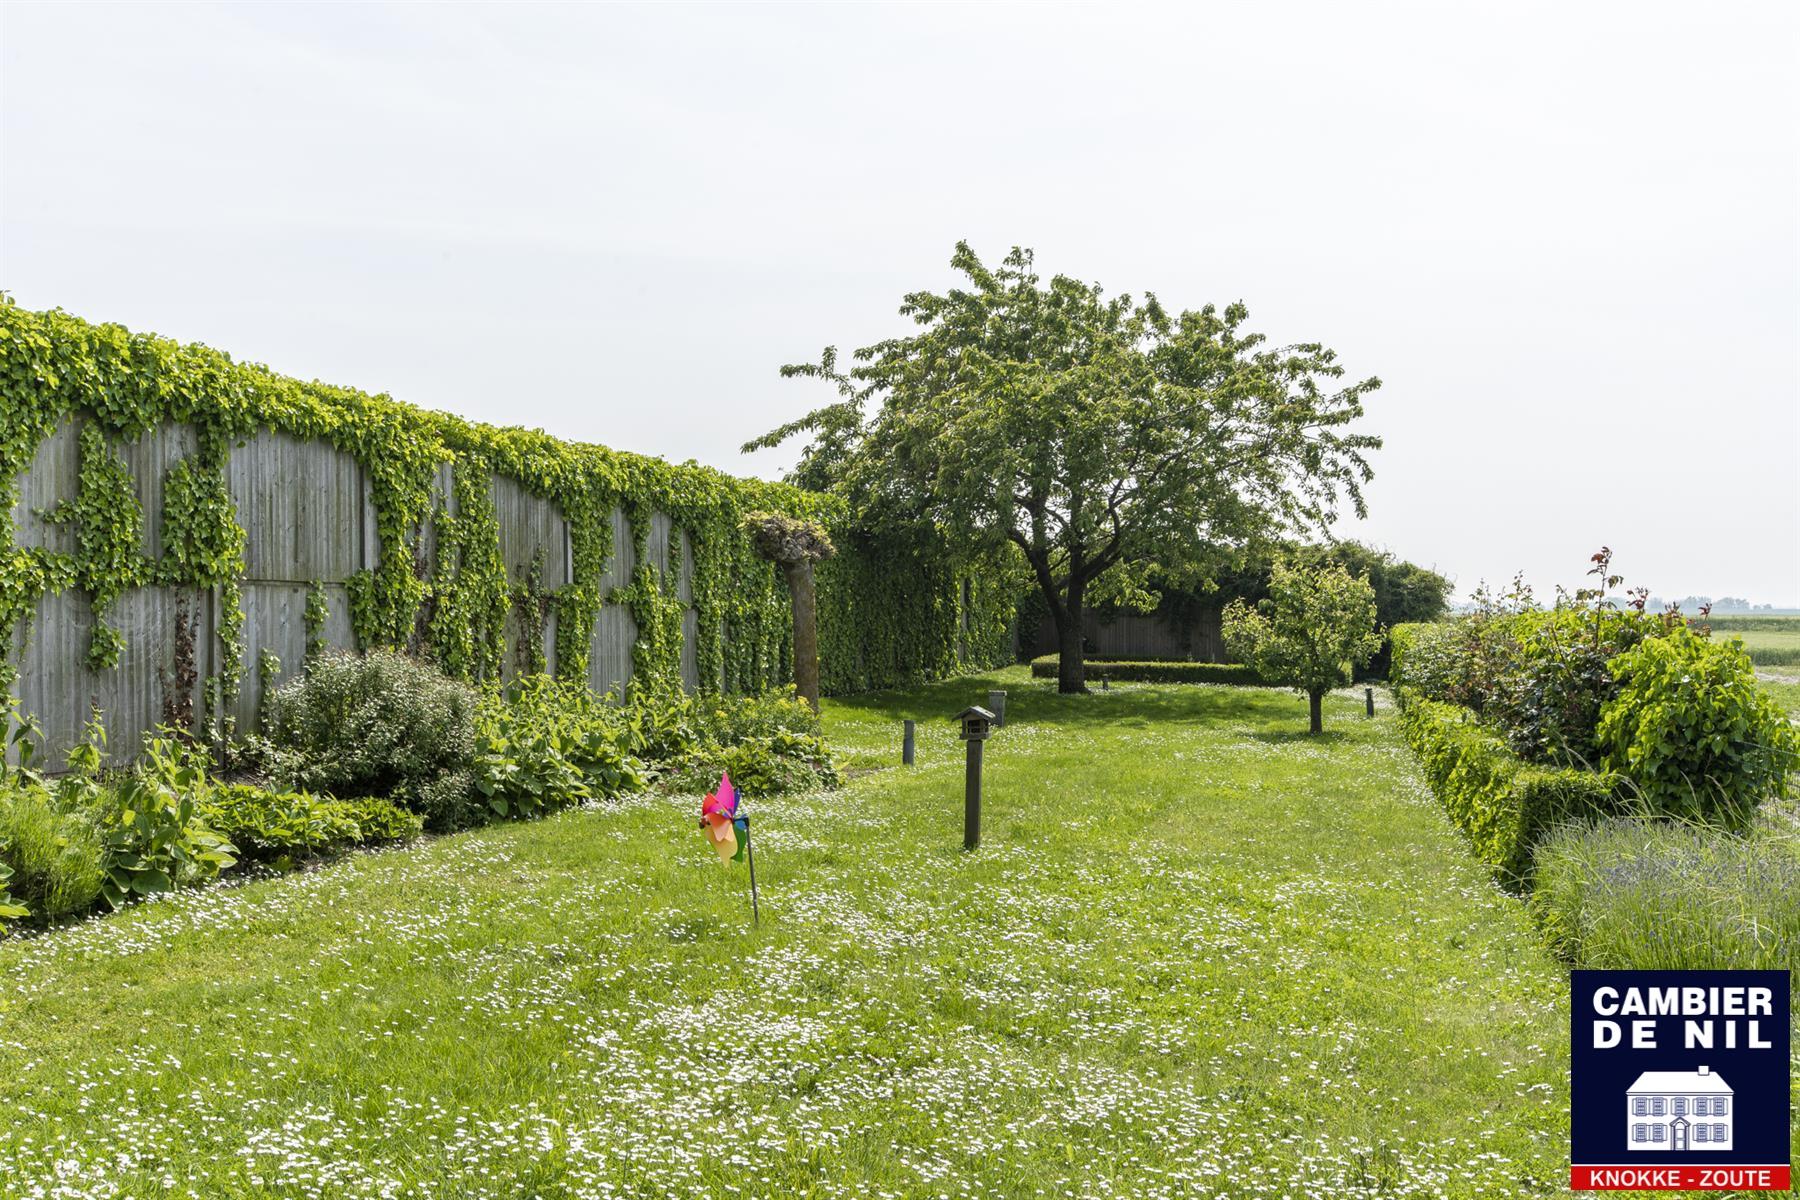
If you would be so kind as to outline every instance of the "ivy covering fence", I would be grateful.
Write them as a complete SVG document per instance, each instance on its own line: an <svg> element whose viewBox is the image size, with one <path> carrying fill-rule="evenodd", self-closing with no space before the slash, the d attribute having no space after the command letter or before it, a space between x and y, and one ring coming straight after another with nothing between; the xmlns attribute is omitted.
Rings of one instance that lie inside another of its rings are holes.
<svg viewBox="0 0 1800 1200"><path fill-rule="evenodd" d="M798 488L557 439L540 431L491 427L343 387L298 381L212 350L0 301L0 470L13 516L0 557L0 672L52 743L69 744L97 701L115 744L161 722L226 736L253 720L263 692L325 647L404 649L453 675L479 684L543 671L605 690L615 685L757 692L791 677L791 619L783 582L739 530L744 513L764 509L823 522L844 552L818 570L822 684L837 693L929 678L1009 658L1016 587L1001 567L955 561L938 538L850 529L839 502Z"/></svg>

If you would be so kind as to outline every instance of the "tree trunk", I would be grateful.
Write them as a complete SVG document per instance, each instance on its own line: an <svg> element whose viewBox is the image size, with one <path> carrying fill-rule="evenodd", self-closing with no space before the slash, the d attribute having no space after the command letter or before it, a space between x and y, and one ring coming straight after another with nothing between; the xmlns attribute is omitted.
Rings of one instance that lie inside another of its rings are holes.
<svg viewBox="0 0 1800 1200"><path fill-rule="evenodd" d="M816 713L820 707L820 694L816 595L813 565L810 561L782 564L790 592L793 612L793 668L795 687L799 696L807 701Z"/></svg>
<svg viewBox="0 0 1800 1200"><path fill-rule="evenodd" d="M1309 733L1318 734L1322 732L1322 704L1323 692L1315 691L1309 693L1310 726Z"/></svg>
<svg viewBox="0 0 1800 1200"><path fill-rule="evenodd" d="M1059 644L1058 691L1064 694L1086 693L1083 624L1082 591L1079 586L1071 584L1058 626Z"/></svg>

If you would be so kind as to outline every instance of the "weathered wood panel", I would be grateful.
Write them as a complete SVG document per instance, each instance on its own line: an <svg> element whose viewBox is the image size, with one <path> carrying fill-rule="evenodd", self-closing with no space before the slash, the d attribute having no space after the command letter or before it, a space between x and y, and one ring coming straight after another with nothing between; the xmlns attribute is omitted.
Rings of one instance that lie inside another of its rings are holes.
<svg viewBox="0 0 1800 1200"><path fill-rule="evenodd" d="M697 691L699 687L699 671L697 657L698 635L698 621L695 609L684 609L682 623L682 642L680 656L680 673L684 689L690 692Z"/></svg>
<svg viewBox="0 0 1800 1200"><path fill-rule="evenodd" d="M262 650L269 650L280 659L280 669L271 683L276 689L299 676L304 669L307 635L304 616L310 585L298 583L262 582L242 585L245 619L241 685L233 714L240 730L254 730L263 699L259 672ZM348 589L340 584L324 585L327 619L321 632L323 642L333 649L355 650L355 637L350 619Z"/></svg>
<svg viewBox="0 0 1800 1200"><path fill-rule="evenodd" d="M670 565L673 534L672 521L664 513L652 513L647 541L648 558L666 587Z"/></svg>
<svg viewBox="0 0 1800 1200"><path fill-rule="evenodd" d="M367 565L367 526L373 522L365 473L354 457L323 442L302 442L282 434L264 432L232 450L227 471L230 490L247 537L246 572L250 580L340 583Z"/></svg>
<svg viewBox="0 0 1800 1200"><path fill-rule="evenodd" d="M226 473L240 524L246 529L245 645L234 715L241 730L252 729L262 700L257 667L264 648L281 659L275 687L292 679L303 666L306 638L304 614L309 583L325 583L329 613L324 640L333 647L354 647L345 579L375 563L379 551L367 474L352 456L331 446L265 431L232 448ZM89 599L73 591L44 598L15 658L21 668L15 692L45 728L45 758L56 764L78 738L92 701L104 710L114 759L128 758L163 715L163 678L172 670L176 604L187 596L195 641L197 713L205 677L218 670L215 600L210 594L143 589L120 599L111 618L127 639L121 665L111 672L91 672L85 665L93 618ZM569 529L559 508L509 478L491 480L503 561L513 582L522 582L541 548L545 590L569 583L572 563ZM12 514L16 544L74 552L74 528L46 522L37 514L77 495L79 468L78 424L70 421L45 440L22 478ZM197 439L191 427L169 425L115 448L129 467L144 518L143 551L160 555L163 497L168 470L197 451ZM671 576L684 605L681 674L686 686L697 687L697 624L692 602L693 548L688 535L660 512L651 518L647 551L666 587ZM622 689L630 679L638 629L624 604L607 603L598 615L590 650L589 683L599 691ZM602 577L602 595L631 583L636 561L630 525L622 509L611 511L613 550ZM428 574L434 565L435 537L428 520L415 534L415 552ZM516 612L508 621L505 678L517 676L519 623ZM452 470L444 463L434 481L434 497L455 510ZM555 670L555 613L545 622L543 658L547 670Z"/></svg>
<svg viewBox="0 0 1800 1200"><path fill-rule="evenodd" d="M566 522L558 506L525 490L517 481L496 475L492 480L492 491L498 528L501 557L510 578L516 583L524 578L540 548L543 553L543 585L551 590L570 581L569 535Z"/></svg>
<svg viewBox="0 0 1800 1200"><path fill-rule="evenodd" d="M122 760L136 754L144 732L161 723L175 664L177 615L184 601L194 635L197 673L204 677L212 634L209 595L190 589L139 588L124 593L107 614L107 622L124 633L125 645L116 668L96 672L87 666L87 654L95 617L87 596L73 591L40 598L21 659L16 693L25 712L35 717L44 734L43 752L51 766L59 767L69 748L77 743L94 705L101 709L111 757ZM200 685L198 681L190 696L195 714L200 712Z"/></svg>
<svg viewBox="0 0 1800 1200"><path fill-rule="evenodd" d="M678 583L677 594L683 604L691 606L693 602L692 584L694 573L694 559L692 542L688 532L682 529L679 533Z"/></svg>
<svg viewBox="0 0 1800 1200"><path fill-rule="evenodd" d="M436 571L438 542L435 515L441 507L452 517L457 513L452 465L446 462L439 465L434 475L432 486L432 499L421 527L417 546L418 560L427 578L432 577ZM379 535L374 543L379 549Z"/></svg>
<svg viewBox="0 0 1800 1200"><path fill-rule="evenodd" d="M635 621L626 607L618 604L605 604L599 612L590 649L588 685L597 692L622 690L630 680L632 672L632 650L638 633Z"/></svg>
<svg viewBox="0 0 1800 1200"><path fill-rule="evenodd" d="M612 553L602 577L601 591L603 596L613 588L627 586L631 581L631 576L635 568L635 551L628 520L622 509L615 507L611 513L610 520L612 528Z"/></svg>
<svg viewBox="0 0 1800 1200"><path fill-rule="evenodd" d="M73 523L55 523L45 520L43 515L65 500L72 502L76 497L79 474L79 444L76 424L69 420L40 443L30 466L18 481L18 495L12 510L16 546L37 547L61 553L72 553L77 549Z"/></svg>
<svg viewBox="0 0 1800 1200"><path fill-rule="evenodd" d="M142 513L142 552L149 557L160 557L165 485L168 472L180 461L197 454L198 440L192 425L164 424L136 441L117 448L133 479L134 488Z"/></svg>

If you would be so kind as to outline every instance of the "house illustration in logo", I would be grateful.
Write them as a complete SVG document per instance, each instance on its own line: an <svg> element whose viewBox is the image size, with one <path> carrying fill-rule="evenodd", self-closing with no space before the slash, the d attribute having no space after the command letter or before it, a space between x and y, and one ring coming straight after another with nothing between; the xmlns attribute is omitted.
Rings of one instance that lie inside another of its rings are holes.
<svg viewBox="0 0 1800 1200"><path fill-rule="evenodd" d="M1724 1080L1703 1065L1692 1071L1651 1071L1642 1073L1627 1091L1627 1147L1634 1151L1719 1151L1732 1149L1733 1091Z"/></svg>

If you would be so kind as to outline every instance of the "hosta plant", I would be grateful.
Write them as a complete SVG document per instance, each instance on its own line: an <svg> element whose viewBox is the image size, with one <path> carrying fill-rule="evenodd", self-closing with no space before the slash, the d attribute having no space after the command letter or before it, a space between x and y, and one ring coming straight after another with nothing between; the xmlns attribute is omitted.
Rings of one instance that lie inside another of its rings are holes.
<svg viewBox="0 0 1800 1200"><path fill-rule="evenodd" d="M107 877L102 886L102 897L115 909L132 899L170 891L178 886L205 882L236 862L235 846L206 826L197 812L194 792L177 790L152 774L126 776L106 789L104 813L100 824L102 844L106 854Z"/></svg>

